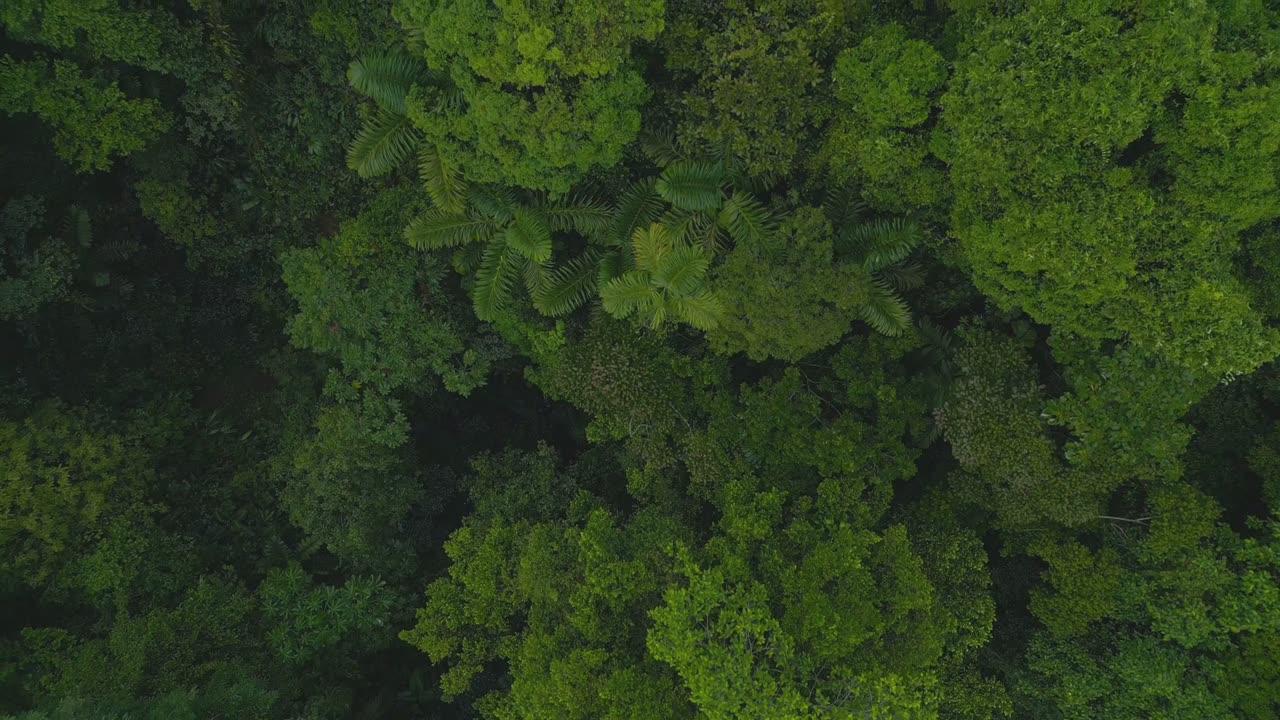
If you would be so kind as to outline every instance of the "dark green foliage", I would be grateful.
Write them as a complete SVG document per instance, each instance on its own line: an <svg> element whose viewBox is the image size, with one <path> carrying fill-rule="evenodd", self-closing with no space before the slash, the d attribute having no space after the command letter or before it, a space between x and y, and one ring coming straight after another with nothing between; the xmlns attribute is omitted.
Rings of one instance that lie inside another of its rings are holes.
<svg viewBox="0 0 1280 720"><path fill-rule="evenodd" d="M854 2L850 0L189 0L11 0L0 4L0 718L7 720L477 720L1119 720L1280 718L1280 117L1280 11L1260 0Z"/></svg>

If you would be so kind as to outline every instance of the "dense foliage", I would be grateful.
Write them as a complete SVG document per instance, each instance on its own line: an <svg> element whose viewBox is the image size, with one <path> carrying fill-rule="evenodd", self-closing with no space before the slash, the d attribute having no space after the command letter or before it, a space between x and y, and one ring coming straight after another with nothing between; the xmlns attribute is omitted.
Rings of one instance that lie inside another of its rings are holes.
<svg viewBox="0 0 1280 720"><path fill-rule="evenodd" d="M393 0L6 0L0 11L0 717L12 720L455 718L498 720L1280 719L1280 100L1280 6L1263 0L938 0Z"/></svg>

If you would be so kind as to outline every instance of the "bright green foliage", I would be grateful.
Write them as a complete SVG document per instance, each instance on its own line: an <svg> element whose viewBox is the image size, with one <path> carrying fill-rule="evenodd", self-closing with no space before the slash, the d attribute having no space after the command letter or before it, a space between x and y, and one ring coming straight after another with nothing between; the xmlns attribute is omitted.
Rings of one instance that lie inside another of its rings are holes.
<svg viewBox="0 0 1280 720"><path fill-rule="evenodd" d="M679 535L672 521L657 514L640 514L622 527L603 509L591 510L586 497L570 504L574 484L559 477L554 455L542 452L484 460L473 468L477 478L468 482L478 512L444 544L451 561L448 576L431 583L416 626L401 636L427 652L433 662L450 664L440 683L447 697L466 692L488 665L502 657L510 671L509 689L491 691L476 703L483 716L492 718L549 717L675 718L689 716L668 670L643 656L643 608L655 603L668 560L664 552Z"/></svg>
<svg viewBox="0 0 1280 720"><path fill-rule="evenodd" d="M866 200L876 207L897 211L936 206L944 201L947 192L945 172L929 157L927 137L919 130L932 116L933 97L947 77L943 58L927 41L909 39L901 25L892 24L880 27L854 47L841 52L832 71L832 90L838 102L822 157L831 178L838 184L858 183Z"/></svg>
<svg viewBox="0 0 1280 720"><path fill-rule="evenodd" d="M52 125L54 131L53 142L59 156L83 172L108 169L115 158L136 152L169 126L170 120L154 99L128 99L115 83L101 84L88 77L73 63L59 60L48 63L42 60L19 62L6 55L0 58L0 109L8 114L33 113Z"/></svg>
<svg viewBox="0 0 1280 720"><path fill-rule="evenodd" d="M293 250L282 259L285 281L301 310L289 323L289 334L296 345L336 357L349 377L382 392L430 387L435 376L450 390L465 395L484 383L493 357L500 352L496 339L468 347L470 318L448 302L449 287L444 283L446 270L432 256L414 252L401 241L401 226L412 211L410 196L403 192L390 192L382 196L367 213L344 225L335 236L323 239L316 248Z"/></svg>
<svg viewBox="0 0 1280 720"><path fill-rule="evenodd" d="M622 147L639 131L639 106L648 98L648 90L629 57L634 42L654 38L663 26L661 0L560 1L531 5L507 1L496 5L478 0L400 0L395 13L403 25L420 33L426 61L432 68L448 75L462 97L459 104L430 111L411 101L410 117L443 157L465 170L469 179L564 193L591 168L610 165L620 160Z"/></svg>
<svg viewBox="0 0 1280 720"><path fill-rule="evenodd" d="M120 432L91 412L50 403L39 406L21 422L0 421L0 506L6 509L0 521L0 545L4 550L0 572L15 581L60 592L82 593L99 600L112 600L112 594L126 589L140 571L137 564L147 551L147 537L152 511L142 497L151 474L140 438Z"/></svg>
<svg viewBox="0 0 1280 720"><path fill-rule="evenodd" d="M950 166L956 197L953 225L979 288L1003 306L1018 306L1056 331L1096 340L1126 338L1137 347L1211 378L1248 371L1277 353L1277 336L1263 325L1229 266L1240 228L1280 215L1280 204L1264 188L1274 181L1280 150L1272 132L1243 117L1273 115L1273 38L1261 17L1232 33L1215 31L1217 13L1206 6L1118 4L1115 11L1091 4L1049 3L997 14L984 9L961 12L967 33L950 87L943 99L943 124L934 146ZM1251 154L1250 170L1228 182L1213 173L1214 164L1229 161L1234 147Z"/></svg>
<svg viewBox="0 0 1280 720"><path fill-rule="evenodd" d="M631 238L632 269L611 280L600 288L601 299L605 310L615 317L626 318L634 315L656 330L669 317L705 330L715 327L723 310L720 300L704 285L708 261L702 248L686 244L675 244L664 225L654 224L646 229L637 229Z"/></svg>
<svg viewBox="0 0 1280 720"><path fill-rule="evenodd" d="M1032 610L1047 627L1032 642L1026 690L1035 697L1053 702L1065 718L1137 718L1189 712L1203 718L1273 718L1280 681L1272 663L1259 656L1280 634L1280 561L1274 524L1261 539L1244 539L1217 523L1217 511L1212 502L1185 486L1173 486L1152 496L1147 517L1123 523L1100 537L1102 548L1094 552L1074 543L1045 543L1032 549L1050 564L1045 587L1032 596Z"/></svg>
<svg viewBox="0 0 1280 720"><path fill-rule="evenodd" d="M265 618L271 626L267 637L275 653L289 664L300 666L320 653L339 654L341 643L365 645L371 640L385 638L378 630L389 621L391 598L381 580L353 576L341 586L317 586L299 565L292 563L286 568L273 570L257 590Z"/></svg>

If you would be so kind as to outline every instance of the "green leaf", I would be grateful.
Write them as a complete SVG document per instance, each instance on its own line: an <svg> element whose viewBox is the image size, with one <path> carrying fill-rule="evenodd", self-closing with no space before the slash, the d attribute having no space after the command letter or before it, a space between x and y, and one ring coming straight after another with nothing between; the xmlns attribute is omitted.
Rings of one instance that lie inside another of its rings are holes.
<svg viewBox="0 0 1280 720"><path fill-rule="evenodd" d="M410 222L404 231L405 237L409 244L420 250L430 250L492 240L499 226L494 221L474 213L463 215L450 214L439 208L435 208L420 215Z"/></svg>
<svg viewBox="0 0 1280 720"><path fill-rule="evenodd" d="M505 234L507 243L514 251L536 263L540 263L550 259L552 252L551 232L545 221L537 211L524 208L519 208L514 211L512 224L508 226Z"/></svg>
<svg viewBox="0 0 1280 720"><path fill-rule="evenodd" d="M540 209L551 229L555 231L575 231L586 237L593 238L603 236L613 217L613 211L608 205L587 195L578 195L543 204Z"/></svg>
<svg viewBox="0 0 1280 720"><path fill-rule="evenodd" d="M409 157L419 142L419 135L407 117L381 109L378 114L367 122L348 149L347 165L362 177L372 177L384 174L394 169Z"/></svg>
<svg viewBox="0 0 1280 720"><path fill-rule="evenodd" d="M686 159L685 155L678 146L674 132L669 129L642 131L637 138L641 150L647 158L660 167L665 167L671 164Z"/></svg>
<svg viewBox="0 0 1280 720"><path fill-rule="evenodd" d="M842 233L862 223L862 215L867 211L867 206L852 188L829 189L824 199L823 208L824 213L838 233Z"/></svg>
<svg viewBox="0 0 1280 720"><path fill-rule="evenodd" d="M918 263L912 263L890 266L880 271L880 275L886 279L890 285L899 291L904 291L921 287L924 283L924 271Z"/></svg>
<svg viewBox="0 0 1280 720"><path fill-rule="evenodd" d="M467 191L470 203L486 216L502 223L507 223L513 220L515 211L520 205L511 189L502 187L471 185Z"/></svg>
<svg viewBox="0 0 1280 720"><path fill-rule="evenodd" d="M918 224L900 218L895 219L879 220L852 228L848 233L838 237L839 249L846 250L854 253L868 270L875 272L904 259L923 239L923 230Z"/></svg>
<svg viewBox="0 0 1280 720"><path fill-rule="evenodd" d="M872 283L867 299L859 308L862 317L875 331L888 336L899 336L911 326L910 312L904 301L880 278Z"/></svg>
<svg viewBox="0 0 1280 720"><path fill-rule="evenodd" d="M724 313L724 307L717 297L705 288L689 296L682 296L670 297L669 301L677 317L681 320L701 330L709 330L718 325Z"/></svg>
<svg viewBox="0 0 1280 720"><path fill-rule="evenodd" d="M534 306L545 315L560 316L569 313L585 304L596 290L600 269L600 252L592 250L569 261L551 273L541 288L533 294Z"/></svg>
<svg viewBox="0 0 1280 720"><path fill-rule="evenodd" d="M694 246L684 246L675 249L663 256L654 273L654 281L661 287L677 294L688 295L692 294L702 286L708 264L707 259L701 248Z"/></svg>
<svg viewBox="0 0 1280 720"><path fill-rule="evenodd" d="M639 271L630 271L604 285L601 289L601 299L607 313L619 318L625 318L640 310L645 310L660 302L661 298L659 291L653 287L648 273Z"/></svg>
<svg viewBox="0 0 1280 720"><path fill-rule="evenodd" d="M646 228L637 229L632 236L632 245L636 268L643 271L652 272L658 268L663 258L672 248L672 241L665 227L655 223Z"/></svg>
<svg viewBox="0 0 1280 720"><path fill-rule="evenodd" d="M766 208L757 200L751 196L741 192L735 192L725 204L719 216L718 223L725 228L737 243L743 243L759 248L764 248L772 238L776 223Z"/></svg>
<svg viewBox="0 0 1280 720"><path fill-rule="evenodd" d="M624 246L629 242L636 229L644 227L655 220L662 213L662 205L660 199L654 192L653 181L636 181L623 191L616 206L607 237L610 244L617 246Z"/></svg>
<svg viewBox="0 0 1280 720"><path fill-rule="evenodd" d="M550 261L535 262L526 259L523 268L523 277L525 286L531 297L542 291L548 281L552 267Z"/></svg>
<svg viewBox="0 0 1280 720"><path fill-rule="evenodd" d="M467 185L456 165L446 161L437 148L423 142L419 149L419 172L425 187L434 204L441 209L452 214L462 214L466 205Z"/></svg>
<svg viewBox="0 0 1280 720"><path fill-rule="evenodd" d="M679 161L668 166L655 183L655 189L661 197L677 207L690 210L710 210L719 208L724 200L724 194L721 187L724 181L723 169L719 164L688 161Z"/></svg>
<svg viewBox="0 0 1280 720"><path fill-rule="evenodd" d="M478 318L488 321L493 320L510 295L522 259L509 250L502 240L494 240L486 247L483 259L476 275L473 290L473 305Z"/></svg>
<svg viewBox="0 0 1280 720"><path fill-rule="evenodd" d="M348 70L348 79L353 88L376 101L380 107L401 115L405 114L405 99L412 85L426 83L431 77L424 61L397 50L386 52L372 53L352 62Z"/></svg>

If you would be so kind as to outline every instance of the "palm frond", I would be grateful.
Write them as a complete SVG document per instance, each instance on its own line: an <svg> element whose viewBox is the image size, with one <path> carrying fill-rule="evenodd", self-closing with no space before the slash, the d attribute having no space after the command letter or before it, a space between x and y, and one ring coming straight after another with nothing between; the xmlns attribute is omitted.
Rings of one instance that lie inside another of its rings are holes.
<svg viewBox="0 0 1280 720"><path fill-rule="evenodd" d="M772 171L753 175L735 174L730 182L736 190L756 195L764 195L772 190L781 183L782 176Z"/></svg>
<svg viewBox="0 0 1280 720"><path fill-rule="evenodd" d="M372 177L385 174L404 162L413 152L419 141L418 133L407 117L385 110L380 110L376 116L367 121L355 140L350 145L347 158L348 166L362 177Z"/></svg>
<svg viewBox="0 0 1280 720"><path fill-rule="evenodd" d="M858 226L849 231L840 241L840 249L851 251L856 255L868 270L875 272L904 259L923 240L923 229L917 224L911 221L899 218L884 220L878 220Z"/></svg>
<svg viewBox="0 0 1280 720"><path fill-rule="evenodd" d="M652 222L661 214L662 204L654 189L653 180L642 180L634 183L621 193L610 226L607 237L609 243L618 246L624 246L629 242L635 230L646 226Z"/></svg>
<svg viewBox="0 0 1280 720"><path fill-rule="evenodd" d="M700 247L693 246L683 246L675 249L663 256L653 273L653 279L656 284L677 295L692 295L702 286L708 266L707 258Z"/></svg>
<svg viewBox="0 0 1280 720"><path fill-rule="evenodd" d="M413 219L405 229L404 233L406 241L418 250L430 250L447 247L454 247L465 244L491 241L498 229L498 224L474 212L457 216L438 208L433 208Z"/></svg>
<svg viewBox="0 0 1280 720"><path fill-rule="evenodd" d="M424 82L431 76L424 61L399 50L371 53L352 62L348 70L348 79L353 88L376 101L380 107L401 115L406 114L405 99L411 87L415 84Z"/></svg>
<svg viewBox="0 0 1280 720"><path fill-rule="evenodd" d="M552 268L550 261L535 262L525 259L522 273L526 289L531 296L541 291L549 280Z"/></svg>
<svg viewBox="0 0 1280 720"><path fill-rule="evenodd" d="M709 330L718 325L724 313L723 303L710 291L705 288L692 295L673 297L669 299L672 307L679 319L701 330Z"/></svg>
<svg viewBox="0 0 1280 720"><path fill-rule="evenodd" d="M923 268L917 263L913 262L904 264L892 265L881 270L879 274L887 280L892 287L899 291L908 291L922 286L925 280Z"/></svg>
<svg viewBox="0 0 1280 720"><path fill-rule="evenodd" d="M600 266L600 253L596 250L589 250L584 254L572 259L549 274L541 288L533 293L533 301L536 309L546 315L557 316L565 315L579 308L589 300L597 288Z"/></svg>
<svg viewBox="0 0 1280 720"><path fill-rule="evenodd" d="M455 271L462 275L470 275L478 269L482 261L484 252L486 246L478 244L469 244L456 249L451 258L451 262Z"/></svg>
<svg viewBox="0 0 1280 720"><path fill-rule="evenodd" d="M607 229L613 217L613 210L603 202L584 193L570 196L551 202L543 203L539 208L553 231L575 231L588 238L600 237Z"/></svg>
<svg viewBox="0 0 1280 720"><path fill-rule="evenodd" d="M672 241L665 227L659 224L655 223L646 228L639 228L632 234L632 248L636 268L643 271L652 272L658 268L664 257L672 248Z"/></svg>
<svg viewBox="0 0 1280 720"><path fill-rule="evenodd" d="M725 180L723 168L720 164L714 163L687 161L678 161L666 167L655 183L655 189L661 197L677 207L690 210L709 210L719 208L724 200L724 194L721 187Z"/></svg>
<svg viewBox="0 0 1280 720"><path fill-rule="evenodd" d="M512 223L507 227L505 235L507 243L512 250L535 263L540 263L550 259L552 252L552 241L550 229L545 221L537 211L525 208L518 208L514 210Z"/></svg>
<svg viewBox="0 0 1280 720"><path fill-rule="evenodd" d="M904 301L882 280L876 280L871 287L867 299L859 308L861 316L873 329L882 334L895 337L902 334L910 325L910 312Z"/></svg>
<svg viewBox="0 0 1280 720"><path fill-rule="evenodd" d="M476 274L473 290L473 305L478 318L488 321L493 320L510 295L522 259L509 250L504 242L499 239L490 242L486 248L479 268Z"/></svg>
<svg viewBox="0 0 1280 720"><path fill-rule="evenodd" d="M470 203L486 216L502 223L512 222L514 216L514 212L520 205L513 191L504 187L472 185L466 190Z"/></svg>
<svg viewBox="0 0 1280 720"><path fill-rule="evenodd" d="M757 248L764 248L771 240L776 224L771 214L757 199L745 193L735 192L724 205L718 219L720 226L726 229L737 243L744 243Z"/></svg>
<svg viewBox="0 0 1280 720"><path fill-rule="evenodd" d="M687 158L678 146L675 133L669 128L662 129L642 131L639 135L638 140L641 150L648 159L660 167L664 167Z"/></svg>
<svg viewBox="0 0 1280 720"><path fill-rule="evenodd" d="M649 273L638 271L629 271L605 284L601 289L600 294L603 306L609 314L619 318L624 318L660 303L660 293L652 286Z"/></svg>
<svg viewBox="0 0 1280 720"><path fill-rule="evenodd" d="M441 209L454 214L461 214L465 208L467 185L457 165L449 161L440 153L438 148L428 143L422 142L418 154L420 175L426 189L434 204Z"/></svg>
<svg viewBox="0 0 1280 720"><path fill-rule="evenodd" d="M839 233L862 223L862 215L866 212L867 207L858 194L850 186L839 189L829 189L824 197L823 210L828 220Z"/></svg>
<svg viewBox="0 0 1280 720"><path fill-rule="evenodd" d="M599 267L597 275L597 286L603 286L612 280L620 276L625 272L634 268L633 263L627 263L628 258L632 258L631 253L625 253L615 250L609 250L599 259Z"/></svg>

